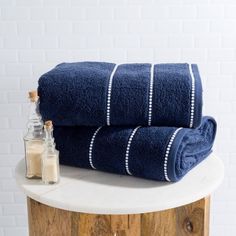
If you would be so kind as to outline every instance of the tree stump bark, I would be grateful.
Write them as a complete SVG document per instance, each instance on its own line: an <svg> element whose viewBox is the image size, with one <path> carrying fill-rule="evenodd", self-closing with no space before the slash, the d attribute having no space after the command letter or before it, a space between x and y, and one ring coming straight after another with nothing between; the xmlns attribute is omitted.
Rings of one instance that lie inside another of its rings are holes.
<svg viewBox="0 0 236 236"><path fill-rule="evenodd" d="M51 207L38 202L30 198L27 199L28 208L29 230L29 235L32 236L109 236L209 236L209 216L210 196L190 204L175 208L157 212L139 214L117 215L110 215L88 214L63 210Z"/></svg>

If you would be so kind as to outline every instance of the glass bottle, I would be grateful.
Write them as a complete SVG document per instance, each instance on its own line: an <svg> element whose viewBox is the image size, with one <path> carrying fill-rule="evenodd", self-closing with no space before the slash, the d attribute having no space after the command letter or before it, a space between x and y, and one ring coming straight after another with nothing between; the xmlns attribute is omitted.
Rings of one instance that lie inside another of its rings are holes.
<svg viewBox="0 0 236 236"><path fill-rule="evenodd" d="M44 126L46 135L45 142L45 148L42 159L42 181L46 184L53 184L59 182L59 152L60 151L56 150L53 136L53 130L52 121L46 121Z"/></svg>
<svg viewBox="0 0 236 236"><path fill-rule="evenodd" d="M26 173L26 177L30 179L35 179L41 178L42 174L41 167L41 162L42 156L44 149L44 141L43 122L40 114L39 114L37 106L38 106L38 96L37 91L30 91L29 94L29 98L31 103L30 106L30 112L29 119L27 124L28 130L25 136L24 137L25 153Z"/></svg>

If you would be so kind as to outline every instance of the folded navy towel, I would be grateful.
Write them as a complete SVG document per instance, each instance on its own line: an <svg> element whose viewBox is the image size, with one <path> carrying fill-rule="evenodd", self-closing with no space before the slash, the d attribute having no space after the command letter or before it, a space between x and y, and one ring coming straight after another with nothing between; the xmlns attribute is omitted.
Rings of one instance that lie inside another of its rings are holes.
<svg viewBox="0 0 236 236"><path fill-rule="evenodd" d="M123 64L117 65L112 63L98 62L80 62L76 63L64 63L60 64L50 71L40 77L39 82L38 91L40 98L40 104L39 108L44 120L52 120L55 125L64 126L101 126L110 125L117 126L121 125L164 126L188 127L193 128L197 127L201 123L202 105L202 92L201 81L197 65L192 64Z"/></svg>
<svg viewBox="0 0 236 236"><path fill-rule="evenodd" d="M185 174L209 155L214 141L216 130L216 123L212 117L204 117L199 127L195 129L185 128L163 127L114 127L102 126L104 127L55 127L54 134L57 148L60 152L60 164L78 167L95 169L108 172L133 176L162 181L177 181L182 178Z"/></svg>

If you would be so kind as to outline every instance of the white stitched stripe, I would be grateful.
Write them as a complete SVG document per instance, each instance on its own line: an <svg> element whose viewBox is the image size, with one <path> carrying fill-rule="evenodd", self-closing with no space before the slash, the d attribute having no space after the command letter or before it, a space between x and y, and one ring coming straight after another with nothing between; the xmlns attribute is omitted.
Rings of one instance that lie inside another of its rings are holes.
<svg viewBox="0 0 236 236"><path fill-rule="evenodd" d="M192 128L193 126L194 117L195 103L195 78L193 73L191 64L189 64L189 69L191 77L192 82L191 89L191 97L190 112L190 122L189 127Z"/></svg>
<svg viewBox="0 0 236 236"><path fill-rule="evenodd" d="M150 76L150 80L149 95L148 113L148 125L151 126L152 118L152 105L153 91L154 75L154 64L151 65Z"/></svg>
<svg viewBox="0 0 236 236"><path fill-rule="evenodd" d="M126 150L125 159L125 165L126 171L129 175L133 175L132 174L129 169L129 155L131 143L134 136L137 131L141 126L139 126L135 128L132 132L129 138Z"/></svg>
<svg viewBox="0 0 236 236"><path fill-rule="evenodd" d="M175 130L172 135L170 139L165 153L164 164L164 174L166 181L170 181L170 179L169 179L167 171L168 159L171 147L175 138L177 134L182 128L179 128Z"/></svg>
<svg viewBox="0 0 236 236"><path fill-rule="evenodd" d="M94 165L93 166L92 158L93 146L95 138L97 134L102 127L101 125L99 128L97 128L92 137L90 142L89 151L89 160L90 166L94 169L96 169Z"/></svg>
<svg viewBox="0 0 236 236"><path fill-rule="evenodd" d="M107 96L107 114L106 112L107 116L107 125L110 126L110 107L111 97L112 83L114 75L117 69L118 65L114 65L116 66L114 67L109 79L109 82Z"/></svg>

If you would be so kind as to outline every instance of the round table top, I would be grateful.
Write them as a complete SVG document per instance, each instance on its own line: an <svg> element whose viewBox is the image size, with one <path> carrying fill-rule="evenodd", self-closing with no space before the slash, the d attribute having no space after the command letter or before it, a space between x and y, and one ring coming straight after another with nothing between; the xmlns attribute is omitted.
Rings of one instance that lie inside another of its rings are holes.
<svg viewBox="0 0 236 236"><path fill-rule="evenodd" d="M15 177L18 184L27 196L37 201L50 206L70 211L99 214L130 214L152 212L173 208L196 201L211 194L219 185L223 179L224 169L222 162L217 156L211 154L207 159L202 162L186 175L183 179L176 183L161 182L132 177L101 172L97 171L65 166L60 166L61 176L59 184L45 185L39 180L30 180L25 178L25 167L24 160L21 160L16 167L15 173Z"/></svg>

